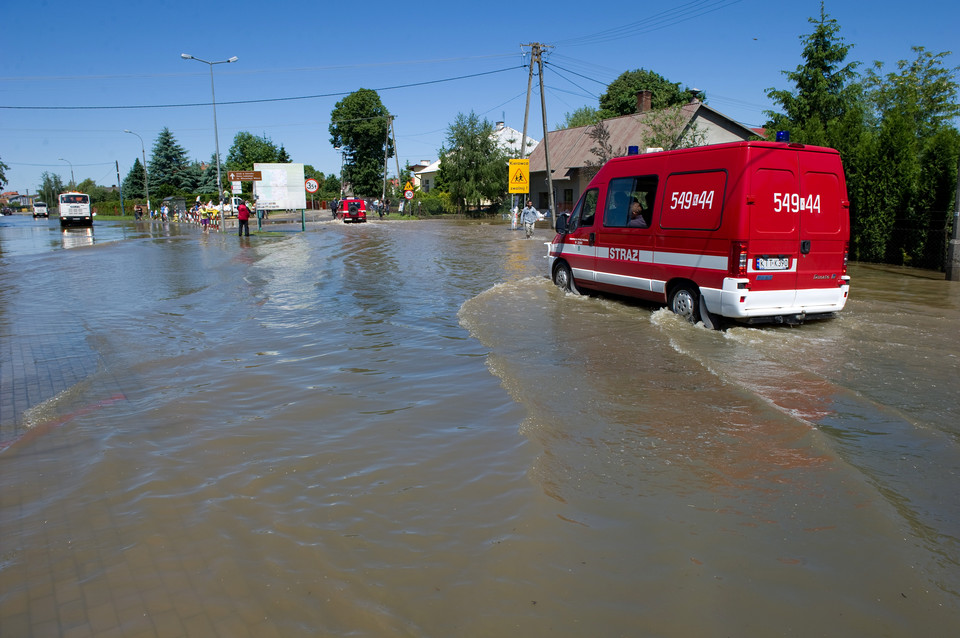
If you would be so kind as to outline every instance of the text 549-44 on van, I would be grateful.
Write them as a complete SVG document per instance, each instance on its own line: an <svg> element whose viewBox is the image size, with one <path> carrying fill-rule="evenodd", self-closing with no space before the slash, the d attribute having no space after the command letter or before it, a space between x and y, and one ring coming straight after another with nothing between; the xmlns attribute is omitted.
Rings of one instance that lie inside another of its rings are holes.
<svg viewBox="0 0 960 638"><path fill-rule="evenodd" d="M835 149L777 142L740 142L615 158L606 163L593 178L570 215L557 219L557 234L547 248L552 281L568 290L589 289L665 303L673 312L713 328L728 320L746 323L799 323L808 319L830 317L843 308L848 296L849 203L840 155Z"/></svg>

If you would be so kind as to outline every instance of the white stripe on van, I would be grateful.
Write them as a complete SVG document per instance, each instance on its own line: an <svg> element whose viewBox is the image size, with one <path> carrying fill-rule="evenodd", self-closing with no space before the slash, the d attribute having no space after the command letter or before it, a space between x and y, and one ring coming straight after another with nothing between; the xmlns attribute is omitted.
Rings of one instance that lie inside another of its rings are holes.
<svg viewBox="0 0 960 638"><path fill-rule="evenodd" d="M635 263L643 263L685 267L726 272L728 268L728 258L724 256L715 256L692 253L670 252L656 252L645 250L639 250L628 260L619 260ZM551 252L554 258L572 254L583 257L592 257L600 259L611 259L610 255L611 247L603 246L592 246L584 244L550 244ZM581 268L574 271L580 272ZM591 275L590 280L595 280Z"/></svg>
<svg viewBox="0 0 960 638"><path fill-rule="evenodd" d="M715 256L700 254L665 252L657 252L655 255L655 263L663 265L679 266L686 267L720 271L725 272L728 268L728 258L725 256Z"/></svg>

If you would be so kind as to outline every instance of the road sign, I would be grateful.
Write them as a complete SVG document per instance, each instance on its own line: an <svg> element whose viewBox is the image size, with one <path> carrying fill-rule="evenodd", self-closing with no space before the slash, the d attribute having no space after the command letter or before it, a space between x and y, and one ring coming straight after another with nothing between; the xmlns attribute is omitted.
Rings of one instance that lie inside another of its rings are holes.
<svg viewBox="0 0 960 638"><path fill-rule="evenodd" d="M412 200L414 196L414 192L412 189L408 189L404 191L404 195L405 199L410 200Z"/></svg>
<svg viewBox="0 0 960 638"><path fill-rule="evenodd" d="M404 191L413 191L414 189L413 185L412 185L411 181L408 180L405 184L404 189Z"/></svg>
<svg viewBox="0 0 960 638"><path fill-rule="evenodd" d="M319 188L319 182L315 179L312 178L305 180L305 190L310 193L316 193Z"/></svg>
<svg viewBox="0 0 960 638"><path fill-rule="evenodd" d="M529 186L529 159L510 159L508 171L509 193L526 193L530 191Z"/></svg>
<svg viewBox="0 0 960 638"><path fill-rule="evenodd" d="M228 171L228 181L261 181L261 171Z"/></svg>

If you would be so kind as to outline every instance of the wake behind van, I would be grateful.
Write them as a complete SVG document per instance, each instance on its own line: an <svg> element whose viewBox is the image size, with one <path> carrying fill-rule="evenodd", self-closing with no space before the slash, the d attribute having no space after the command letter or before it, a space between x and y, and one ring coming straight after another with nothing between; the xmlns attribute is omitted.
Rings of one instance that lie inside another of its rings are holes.
<svg viewBox="0 0 960 638"><path fill-rule="evenodd" d="M556 236L548 248L549 272L556 285L572 290L586 289L635 297L666 304L673 312L715 328L728 320L749 323L799 323L805 320L831 316L844 307L848 294L849 203L841 160L837 150L784 142L738 142L616 158L607 162L593 178L568 219L558 219Z"/></svg>

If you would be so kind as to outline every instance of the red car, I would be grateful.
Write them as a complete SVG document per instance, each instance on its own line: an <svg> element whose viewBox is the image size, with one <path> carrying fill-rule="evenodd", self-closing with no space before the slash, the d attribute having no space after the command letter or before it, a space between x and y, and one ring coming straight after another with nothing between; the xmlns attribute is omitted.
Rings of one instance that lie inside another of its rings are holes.
<svg viewBox="0 0 960 638"><path fill-rule="evenodd" d="M352 222L357 223L366 222L366 204L365 200L357 198L346 198L341 201L339 206L335 215L337 219L342 219L345 223Z"/></svg>

